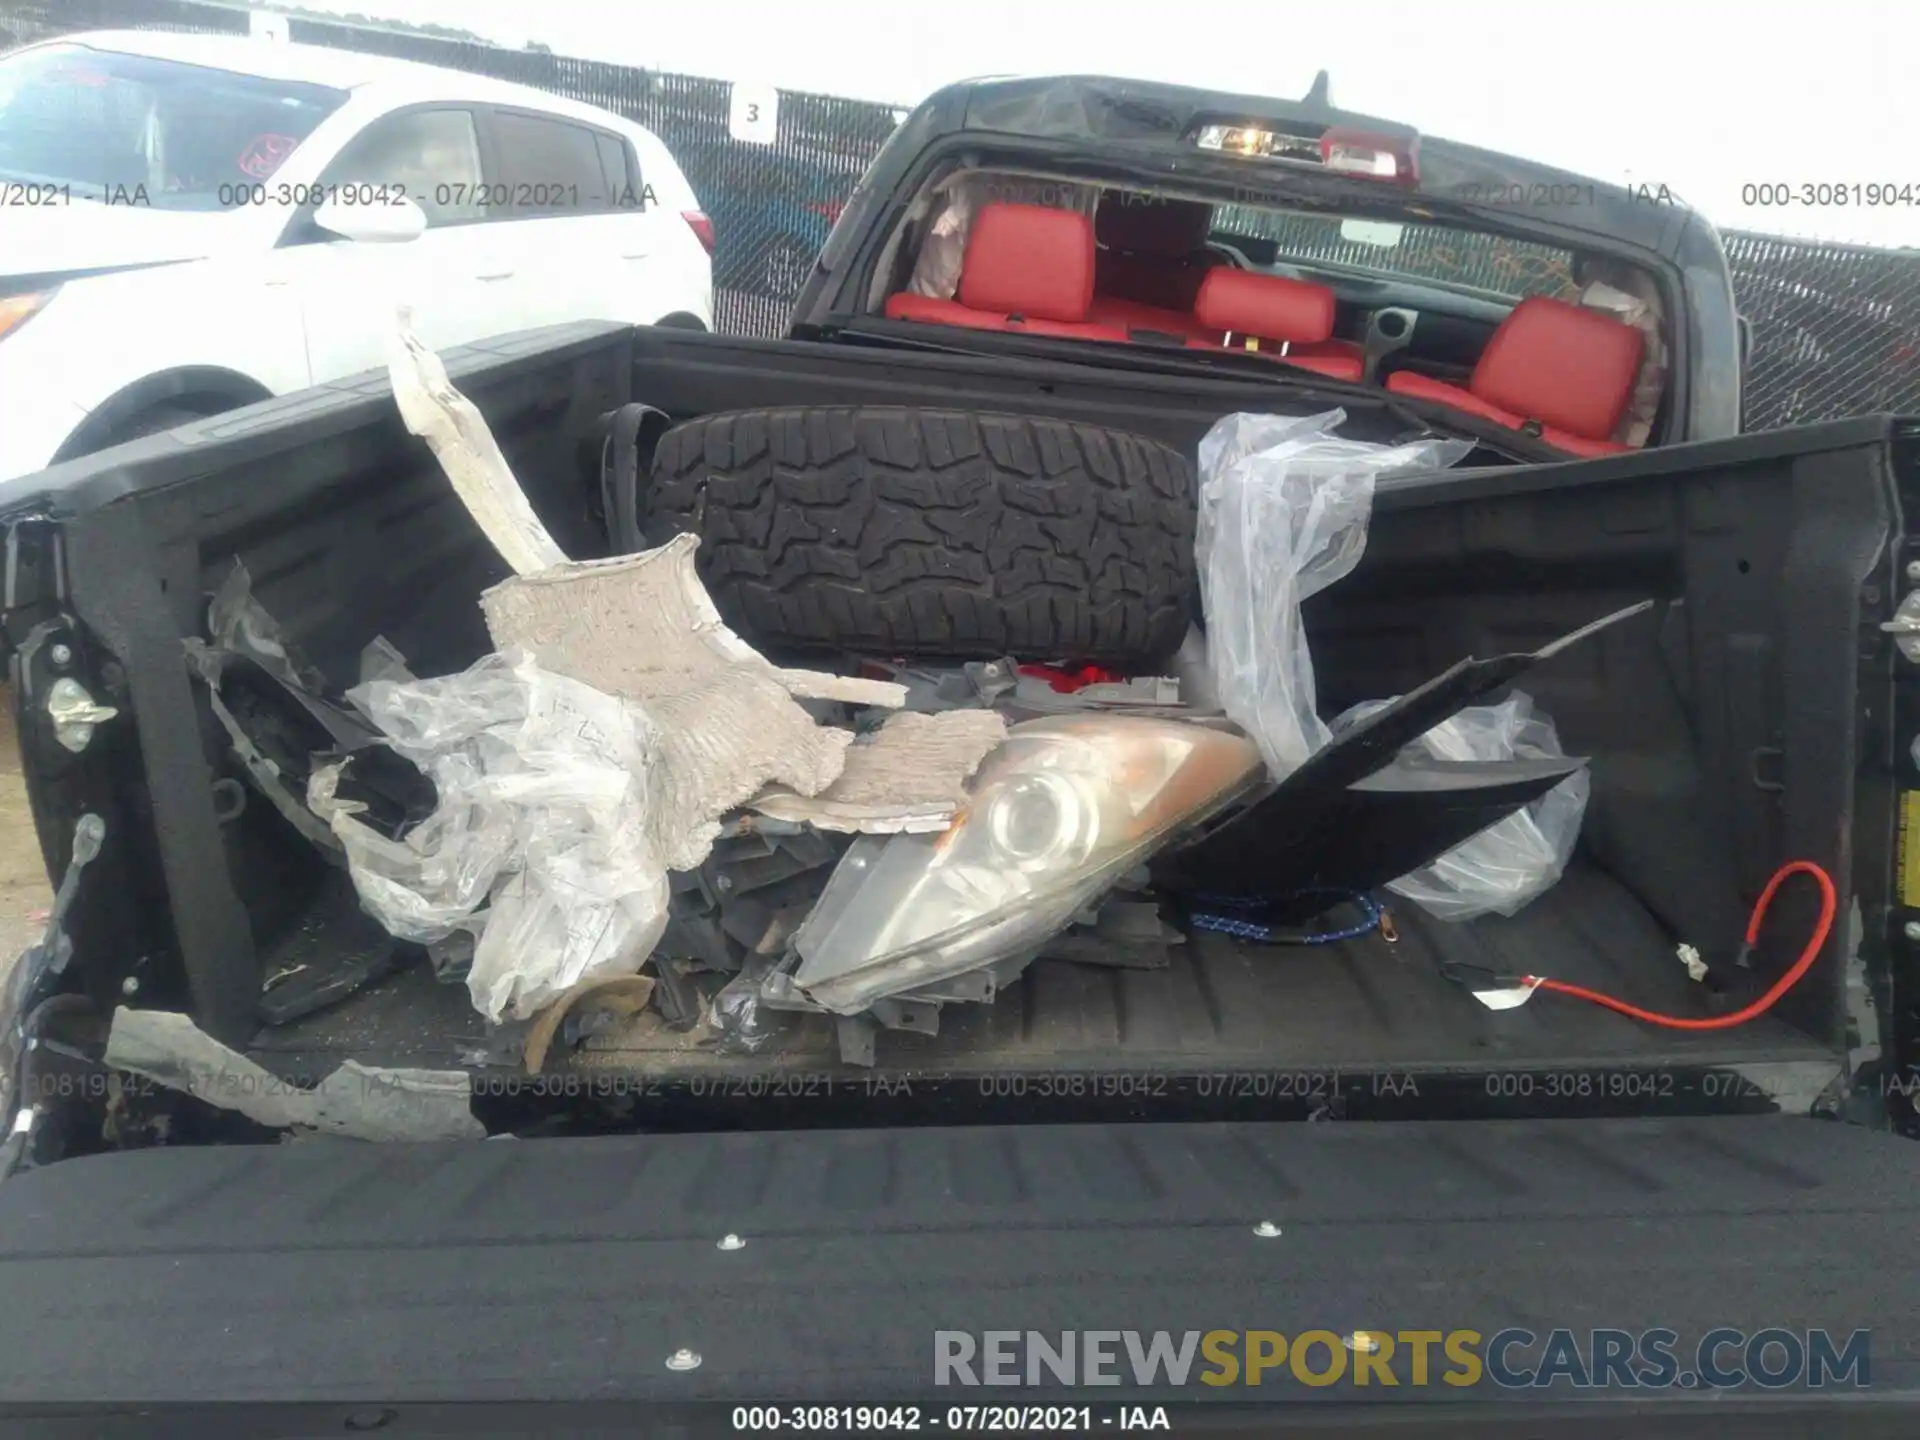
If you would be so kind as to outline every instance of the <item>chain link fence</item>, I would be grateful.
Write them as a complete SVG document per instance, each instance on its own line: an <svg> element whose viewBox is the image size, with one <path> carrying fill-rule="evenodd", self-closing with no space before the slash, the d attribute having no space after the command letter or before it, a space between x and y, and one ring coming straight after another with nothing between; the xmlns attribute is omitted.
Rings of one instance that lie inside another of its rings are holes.
<svg viewBox="0 0 1920 1440"><path fill-rule="evenodd" d="M308 17L287 9L291 40L426 62L528 84L619 113L657 133L677 157L715 225L715 326L728 333L771 337L783 332L792 299L854 184L904 112L891 106L807 93L780 91L774 143L742 143L729 133L729 83L487 44L472 38ZM1740 311L1752 322L1753 342L1746 385L1747 427L1762 429L1885 410L1920 413L1920 251L1834 245L1742 232L1723 233ZM131 28L247 33L247 8L215 0L0 0L0 48L88 29ZM1422 273L1509 293L1562 294L1572 282L1559 253L1520 242L1451 232L1410 240ZM1301 217L1298 225L1266 223L1261 232L1301 259L1356 260L1349 245L1324 223Z"/></svg>

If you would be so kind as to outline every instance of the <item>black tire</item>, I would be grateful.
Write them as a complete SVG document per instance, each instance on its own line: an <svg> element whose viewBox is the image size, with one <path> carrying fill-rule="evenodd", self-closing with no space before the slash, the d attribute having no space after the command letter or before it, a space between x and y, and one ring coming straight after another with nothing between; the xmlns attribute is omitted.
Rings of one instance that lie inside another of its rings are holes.
<svg viewBox="0 0 1920 1440"><path fill-rule="evenodd" d="M166 431L218 412L218 408L198 409L171 403L162 403L136 413L110 427L83 427L68 439L55 458L64 461L95 454L118 445Z"/></svg>
<svg viewBox="0 0 1920 1440"><path fill-rule="evenodd" d="M1135 669L1154 666L1176 651L1187 630L1194 584L1195 479L1188 460L1157 441L1096 426L1015 416L908 408L756 409L710 415L667 431L655 453L642 523L655 542L688 531L700 537L699 571L726 619L761 646L854 651L886 656L1082 661Z"/></svg>
<svg viewBox="0 0 1920 1440"><path fill-rule="evenodd" d="M163 404L141 413L116 429L108 443L121 444L131 440L155 435L208 417L217 410L196 409L181 405Z"/></svg>

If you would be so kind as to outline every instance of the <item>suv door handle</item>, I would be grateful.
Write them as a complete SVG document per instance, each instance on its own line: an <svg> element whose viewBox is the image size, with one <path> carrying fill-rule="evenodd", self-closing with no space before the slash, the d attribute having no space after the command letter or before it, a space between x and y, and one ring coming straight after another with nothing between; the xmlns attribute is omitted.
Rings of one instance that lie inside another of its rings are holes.
<svg viewBox="0 0 1920 1440"><path fill-rule="evenodd" d="M512 269L504 271L480 274L476 278L481 281L497 281L512 278L515 273Z"/></svg>

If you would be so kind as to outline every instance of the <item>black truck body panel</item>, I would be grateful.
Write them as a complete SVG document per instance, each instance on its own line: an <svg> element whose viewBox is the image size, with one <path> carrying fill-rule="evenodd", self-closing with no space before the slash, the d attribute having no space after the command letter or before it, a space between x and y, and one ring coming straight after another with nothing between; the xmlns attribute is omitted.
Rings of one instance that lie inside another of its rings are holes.
<svg viewBox="0 0 1920 1440"><path fill-rule="evenodd" d="M1139 1391L934 1388L937 1330L1352 1330L1568 1328L1674 1329L1682 1358L1713 1327L1872 1330L1869 1390L1779 1391L1776 1404L1912 1401L1920 1385L1920 1266L1911 1247L1914 1162L1908 1143L1848 1126L1765 1118L1412 1125L1124 1125L617 1137L379 1148L338 1143L140 1152L53 1165L0 1187L0 1261L11 1325L0 1402L585 1399L988 1403L1113 1401ZM1168 1398L1268 1402L1272 1425L1328 1401L1445 1404L1468 1429L1493 1388L1308 1389L1279 1373L1255 1390L1189 1384ZM1684 1393L1611 1390L1585 1397L1614 1411L1615 1434L1641 1432L1627 1407L1685 1400ZM703 1357L698 1369L674 1373L663 1362L684 1347ZM1760 1398L1752 1388L1715 1397L1715 1411ZM1565 1384L1505 1401L1567 1399Z"/></svg>

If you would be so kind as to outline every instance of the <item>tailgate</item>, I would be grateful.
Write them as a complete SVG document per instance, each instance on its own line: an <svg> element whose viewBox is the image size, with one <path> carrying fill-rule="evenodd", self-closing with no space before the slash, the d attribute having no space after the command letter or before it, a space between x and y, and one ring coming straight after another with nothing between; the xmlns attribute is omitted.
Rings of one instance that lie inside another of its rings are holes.
<svg viewBox="0 0 1920 1440"><path fill-rule="evenodd" d="M1671 1330L1681 1372L1709 1330L1871 1332L1864 1392L1848 1377L1826 1388L1826 1404L1911 1398L1920 1386L1920 1264L1912 1244L1920 1149L1884 1134L1806 1119L1734 1118L1352 1125L1166 1124L616 1137L412 1147L310 1143L228 1150L155 1150L51 1165L0 1187L0 1259L12 1323L0 1400L576 1399L990 1403L1112 1401L1134 1391L1123 1346L1120 1388L1074 1392L934 1385L935 1332L1078 1331L1475 1332L1572 1330ZM1440 1346L1424 1388L1400 1365L1396 1392L1301 1384L1282 1366L1255 1388L1198 1384L1203 1361L1166 1397L1294 1405L1315 1400L1539 1401L1576 1393L1445 1384ZM1588 1392L1638 1407L1686 1398L1675 1388ZM1520 1376L1539 1363L1539 1349L1514 1346L1501 1372ZM1718 1414L1770 1395L1752 1385L1718 1396ZM666 1365L682 1349L701 1357L693 1369ZM1774 1403L1824 1398L1788 1386Z"/></svg>

